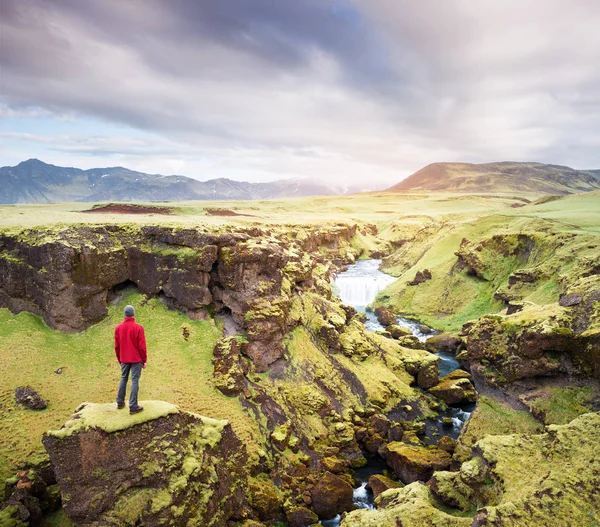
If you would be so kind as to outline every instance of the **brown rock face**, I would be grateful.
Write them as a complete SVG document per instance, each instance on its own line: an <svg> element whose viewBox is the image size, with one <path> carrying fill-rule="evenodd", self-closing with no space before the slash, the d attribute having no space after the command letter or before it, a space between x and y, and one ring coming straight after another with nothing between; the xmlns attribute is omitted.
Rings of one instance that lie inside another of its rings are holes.
<svg viewBox="0 0 600 527"><path fill-rule="evenodd" d="M423 283L429 280L431 280L432 276L430 271L429 269L425 269L422 271L418 271L412 281L408 283L408 285L413 286L415 286Z"/></svg>
<svg viewBox="0 0 600 527"><path fill-rule="evenodd" d="M397 321L397 317L393 312L386 308L382 307L377 307L375 310L375 314L379 322L384 326L396 325Z"/></svg>
<svg viewBox="0 0 600 527"><path fill-rule="evenodd" d="M388 444L386 448L382 452L388 464L394 471L397 476L406 484L418 481L427 481L432 475L434 471L447 469L451 463L451 456L445 451L438 449L431 449L426 447L395 442Z"/></svg>
<svg viewBox="0 0 600 527"><path fill-rule="evenodd" d="M116 526L132 523L139 526L180 525L192 524L219 527L236 518L245 508L246 477L245 472L246 450L226 421L217 421L181 412L173 413L152 419L154 413L166 404L146 401L144 412L134 417L122 414L112 405L83 405L63 430L44 436L43 442L48 453L64 498L63 506L70 520L77 526ZM134 418L138 424L114 431L115 423L125 426ZM151 420L142 421L145 412ZM104 422L110 431L100 428Z"/></svg>
<svg viewBox="0 0 600 527"><path fill-rule="evenodd" d="M216 387L224 394L230 396L237 396L242 392L246 383L246 378L245 376L248 372L248 366L247 361L242 358L241 354L246 344L239 337L227 337L219 341L215 347L213 355L213 364L214 372L213 376Z"/></svg>
<svg viewBox="0 0 600 527"><path fill-rule="evenodd" d="M395 481L382 475L374 475L369 478L367 487L371 489L374 495L375 499L383 492L392 488L399 488L403 486L403 484Z"/></svg>
<svg viewBox="0 0 600 527"><path fill-rule="evenodd" d="M477 394L473 385L470 374L462 370L455 370L442 378L438 384L430 388L429 392L450 405L459 404L465 402L476 402Z"/></svg>
<svg viewBox="0 0 600 527"><path fill-rule="evenodd" d="M353 490L351 485L345 480L327 471L324 476L320 479L312 491L312 506L319 519L323 520L335 517L338 513L350 511L354 508L353 501Z"/></svg>

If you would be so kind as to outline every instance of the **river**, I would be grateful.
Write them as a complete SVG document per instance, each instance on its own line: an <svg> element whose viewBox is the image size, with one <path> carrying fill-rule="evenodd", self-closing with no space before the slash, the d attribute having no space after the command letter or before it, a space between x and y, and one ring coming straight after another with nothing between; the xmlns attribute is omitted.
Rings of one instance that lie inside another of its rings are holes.
<svg viewBox="0 0 600 527"><path fill-rule="evenodd" d="M368 305L372 303L379 292L396 280L393 276L387 275L379 270L381 260L361 260L337 276L334 282L339 297L344 303L353 307L358 311L365 312L367 317L365 324L370 331L385 330L374 314L366 309ZM447 435L457 439L464 424L469 417L475 404L458 407L449 407L447 411L435 419L426 420L426 443L436 444L439 437ZM354 489L354 503L360 508L374 509L374 504L372 491L365 489L370 475L382 473L388 467L382 459L376 456L369 460L368 465L357 471L357 475L362 482L360 486ZM419 321L398 317L396 323L409 329L422 343L437 332L432 330L422 331L423 326ZM439 369L441 377L460 367L456 359L451 353L439 353L440 360ZM338 515L335 519L320 522L325 527L338 527L342 518ZM445 424L441 421L443 417L451 417L452 423Z"/></svg>

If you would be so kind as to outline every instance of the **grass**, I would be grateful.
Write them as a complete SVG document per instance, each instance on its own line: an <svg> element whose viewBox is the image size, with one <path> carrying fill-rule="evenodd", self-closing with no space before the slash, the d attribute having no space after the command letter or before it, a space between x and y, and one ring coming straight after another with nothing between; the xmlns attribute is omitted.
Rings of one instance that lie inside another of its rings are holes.
<svg viewBox="0 0 600 527"><path fill-rule="evenodd" d="M140 383L140 399L151 399L168 401L180 407L211 418L228 420L242 440L247 442L251 452L258 436L257 425L241 406L237 398L226 397L214 387L212 380L212 350L222 331L211 321L192 321L181 313L169 310L158 300L144 301L142 294L128 293L117 306L109 306L109 317L82 333L68 335L49 329L39 317L26 313L14 315L5 309L0 309L0 368L5 374L0 377L0 477L6 478L12 475L18 463L42 450L41 437L47 430L59 428L83 401L107 403L115 400L120 374L113 348L113 327L122 320L122 311L125 304L136 305L137 319L145 328L148 346L148 366L143 372ZM48 401L48 409L41 411L32 411L16 405L14 398L14 388L29 384ZM184 326L191 333L187 341L181 333ZM62 368L63 374L54 373L58 368Z"/></svg>
<svg viewBox="0 0 600 527"><path fill-rule="evenodd" d="M471 416L461 436L456 449L455 458L463 462L471 457L471 448L479 440L489 435L524 434L533 434L540 433L544 427L527 411L513 409L507 404L489 397L480 395L477 407Z"/></svg>
<svg viewBox="0 0 600 527"><path fill-rule="evenodd" d="M546 396L538 398L531 403L530 406L534 412L542 417L545 424L556 424L560 425L569 423L578 416L591 411L590 406L590 401L598 392L591 387L569 387L565 388L553 387L545 391L549 391Z"/></svg>

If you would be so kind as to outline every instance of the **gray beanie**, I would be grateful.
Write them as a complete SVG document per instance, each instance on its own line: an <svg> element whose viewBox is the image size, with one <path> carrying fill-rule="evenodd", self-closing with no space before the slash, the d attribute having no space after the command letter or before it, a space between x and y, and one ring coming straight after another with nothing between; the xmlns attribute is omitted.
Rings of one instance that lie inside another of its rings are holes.
<svg viewBox="0 0 600 527"><path fill-rule="evenodd" d="M134 307L130 305L127 305L124 310L124 313L125 317L134 317L135 313Z"/></svg>

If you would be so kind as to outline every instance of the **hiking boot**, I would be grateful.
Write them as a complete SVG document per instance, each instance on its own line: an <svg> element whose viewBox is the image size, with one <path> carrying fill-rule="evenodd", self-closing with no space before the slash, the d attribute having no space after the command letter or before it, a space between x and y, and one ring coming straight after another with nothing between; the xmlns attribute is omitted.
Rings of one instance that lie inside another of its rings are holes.
<svg viewBox="0 0 600 527"><path fill-rule="evenodd" d="M130 415L132 415L140 412L144 409L143 408L142 406L138 406L136 407L130 408Z"/></svg>
<svg viewBox="0 0 600 527"><path fill-rule="evenodd" d="M123 409L125 407L125 403L117 403L117 409Z"/></svg>

